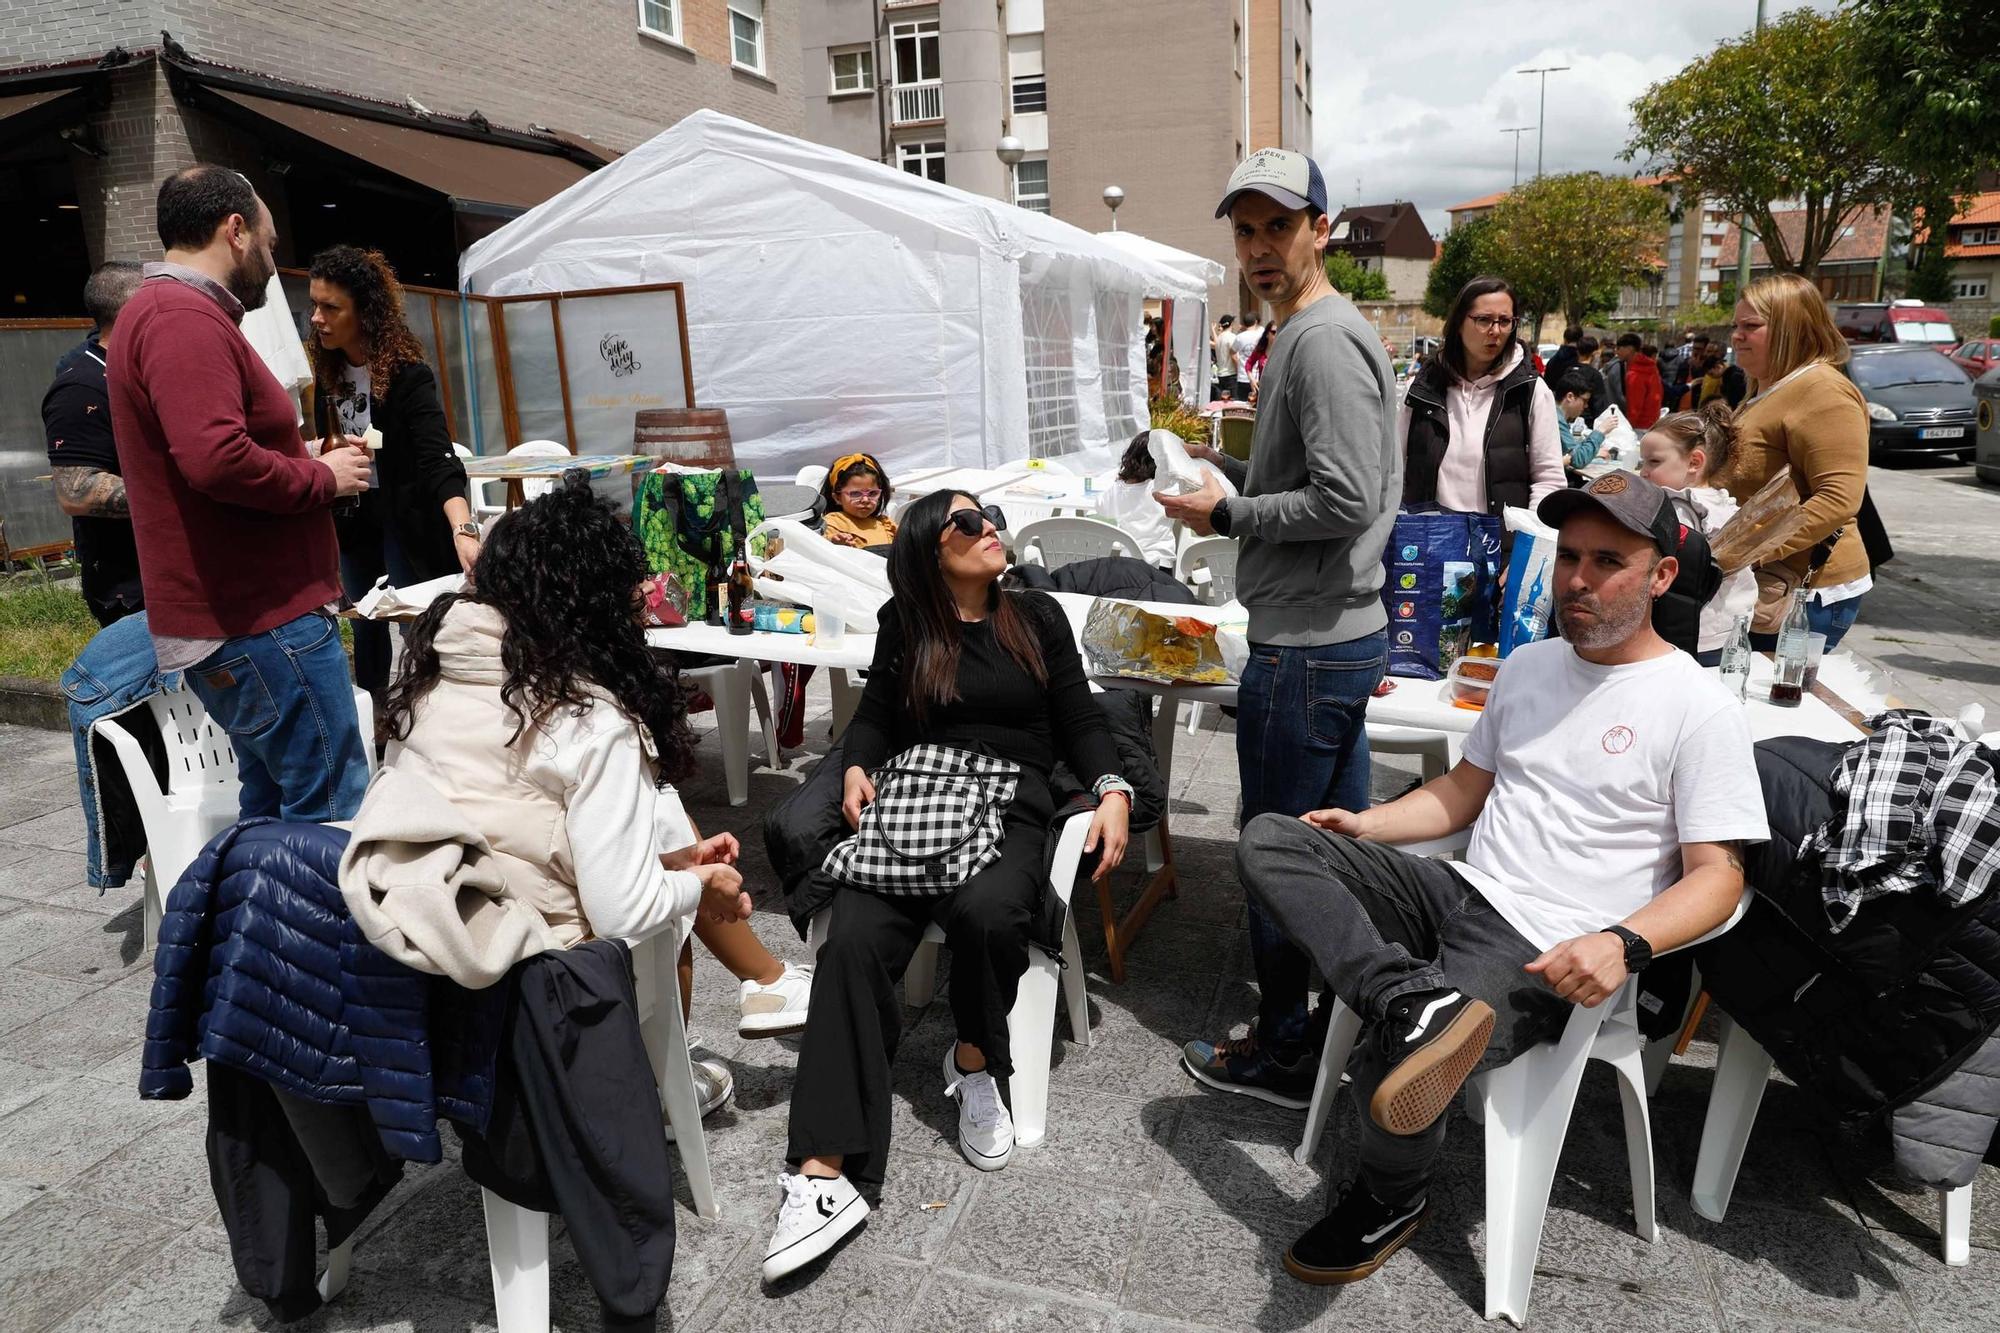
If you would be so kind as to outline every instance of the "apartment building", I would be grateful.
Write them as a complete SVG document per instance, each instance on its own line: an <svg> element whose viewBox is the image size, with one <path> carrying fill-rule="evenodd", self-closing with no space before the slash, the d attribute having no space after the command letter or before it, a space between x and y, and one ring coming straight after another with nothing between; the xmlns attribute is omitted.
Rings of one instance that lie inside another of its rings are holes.
<svg viewBox="0 0 2000 1333"><path fill-rule="evenodd" d="M1112 185L1125 192L1115 225L1219 261L1232 276L1211 296L1219 309L1245 301L1226 230L1212 218L1213 199L1243 154L1266 145L1311 150L1311 0L1148 0L1144 4L1069 0L801 0L805 136L945 183L1041 211L1095 232L1113 227L1103 192ZM1018 163L1003 163L996 150L1009 135L1022 145Z"/></svg>
<svg viewBox="0 0 2000 1333"><path fill-rule="evenodd" d="M321 245L351 240L383 247L408 280L450 286L462 246L702 106L791 132L800 132L798 0L585 0L529 5L492 0L93 0L0 0L0 198L7 199L0 291L14 314L75 315L85 274L99 261L154 255L153 197L160 178L200 159L241 169L270 204L279 225L281 263L299 263Z"/></svg>

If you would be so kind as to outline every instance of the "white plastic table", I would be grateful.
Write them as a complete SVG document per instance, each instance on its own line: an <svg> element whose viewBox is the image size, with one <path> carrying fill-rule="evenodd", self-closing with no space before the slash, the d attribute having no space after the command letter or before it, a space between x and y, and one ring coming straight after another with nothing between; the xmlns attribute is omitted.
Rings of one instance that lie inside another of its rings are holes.
<svg viewBox="0 0 2000 1333"><path fill-rule="evenodd" d="M838 645L816 644L814 635L762 632L732 636L726 628L702 623L676 628L648 628L646 641L651 648L735 658L746 670L719 672L712 688L730 805L739 807L748 801L749 737L752 673L762 665L788 663L828 669L833 696L833 735L838 736L851 717L861 692L853 674L866 669L874 658L876 635L849 632Z"/></svg>

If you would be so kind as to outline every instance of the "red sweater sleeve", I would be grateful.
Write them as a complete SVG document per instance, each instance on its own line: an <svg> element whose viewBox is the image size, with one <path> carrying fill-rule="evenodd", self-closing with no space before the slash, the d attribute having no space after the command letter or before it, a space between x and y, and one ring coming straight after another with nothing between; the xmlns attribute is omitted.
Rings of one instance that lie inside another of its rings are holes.
<svg viewBox="0 0 2000 1333"><path fill-rule="evenodd" d="M140 377L158 419L176 469L192 488L218 501L279 514L299 513L329 505L335 497L332 471L310 458L289 456L258 444L248 431L238 369L241 357L255 355L220 316L201 312L150 323L134 350Z"/></svg>

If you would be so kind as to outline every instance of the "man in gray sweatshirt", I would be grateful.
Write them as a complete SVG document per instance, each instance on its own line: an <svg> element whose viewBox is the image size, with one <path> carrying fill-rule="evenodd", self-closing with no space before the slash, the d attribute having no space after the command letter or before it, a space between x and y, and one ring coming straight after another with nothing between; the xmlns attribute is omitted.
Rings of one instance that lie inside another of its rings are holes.
<svg viewBox="0 0 2000 1333"><path fill-rule="evenodd" d="M1300 153L1266 148L1238 164L1215 216L1231 222L1241 272L1272 313L1273 338L1261 383L1250 463L1212 456L1241 491L1229 499L1213 479L1197 493L1159 499L1168 514L1198 532L1226 535L1239 541L1237 591L1248 613L1251 652L1241 680L1236 725L1243 822L1269 811L1294 817L1319 807L1366 808L1370 791L1365 706L1384 675L1387 654L1382 555L1393 527L1402 487L1403 457L1394 435L1394 374L1376 330L1328 283L1322 263L1329 230L1324 179L1317 164ZM1246 1038L1187 1044L1182 1063L1203 1084L1299 1109L1308 1105L1317 1068L1306 1008L1310 963L1253 901L1249 923L1261 995L1257 1022Z"/></svg>

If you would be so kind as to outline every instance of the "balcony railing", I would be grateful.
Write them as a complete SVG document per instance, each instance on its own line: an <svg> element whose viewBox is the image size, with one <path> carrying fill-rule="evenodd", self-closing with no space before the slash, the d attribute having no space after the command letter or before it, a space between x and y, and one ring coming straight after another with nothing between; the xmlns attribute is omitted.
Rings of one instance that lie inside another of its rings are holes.
<svg viewBox="0 0 2000 1333"><path fill-rule="evenodd" d="M944 118L941 80L922 83L894 85L893 123L898 126L940 121Z"/></svg>

